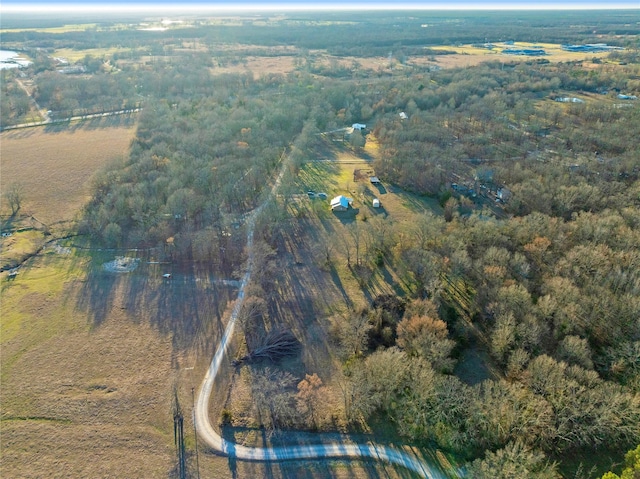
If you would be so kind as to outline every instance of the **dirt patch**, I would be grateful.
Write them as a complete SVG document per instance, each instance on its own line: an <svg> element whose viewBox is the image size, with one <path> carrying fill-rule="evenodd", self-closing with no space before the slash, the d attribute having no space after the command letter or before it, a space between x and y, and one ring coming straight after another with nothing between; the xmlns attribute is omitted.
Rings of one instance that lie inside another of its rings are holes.
<svg viewBox="0 0 640 479"><path fill-rule="evenodd" d="M67 255L71 254L72 250L71 248L62 246L57 242L56 242L51 245L51 250L58 254Z"/></svg>
<svg viewBox="0 0 640 479"><path fill-rule="evenodd" d="M289 56L269 57L260 57L250 56L243 59L243 61L234 65L216 66L210 70L214 75L218 74L233 73L251 72L256 79L271 74L280 74L285 75L295 70L294 57Z"/></svg>
<svg viewBox="0 0 640 479"><path fill-rule="evenodd" d="M135 258L123 256L119 256L114 260L103 264L103 269L108 272L115 273L128 273L134 271L138 266L140 262L140 258Z"/></svg>

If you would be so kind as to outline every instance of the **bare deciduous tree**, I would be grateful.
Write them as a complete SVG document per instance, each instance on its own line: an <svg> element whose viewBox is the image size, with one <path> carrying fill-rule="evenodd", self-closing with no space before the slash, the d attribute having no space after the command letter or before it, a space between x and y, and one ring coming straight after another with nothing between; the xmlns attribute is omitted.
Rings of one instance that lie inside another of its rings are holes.
<svg viewBox="0 0 640 479"><path fill-rule="evenodd" d="M454 341L448 338L448 333L446 323L439 319L426 316L416 316L403 319L398 325L397 331L398 337L397 341L399 346L406 350L409 355L420 356L431 363L435 370L448 372L452 370L454 361L449 357L455 345Z"/></svg>
<svg viewBox="0 0 640 479"><path fill-rule="evenodd" d="M346 357L357 356L361 355L365 349L369 338L369 332L372 327L366 313L362 311L349 310L346 314L336 318L335 331L338 341L342 348Z"/></svg>
<svg viewBox="0 0 640 479"><path fill-rule="evenodd" d="M7 201L12 212L12 215L15 215L20 209L22 204L23 198L23 188L21 184L14 182L9 185L3 195Z"/></svg>
<svg viewBox="0 0 640 479"><path fill-rule="evenodd" d="M271 433L280 428L292 422L293 417L295 414L295 408L293 402L294 395L291 389L295 382L295 378L288 372L274 370L268 367L261 371L254 371L253 377L252 388L253 397L261 422Z"/></svg>
<svg viewBox="0 0 640 479"><path fill-rule="evenodd" d="M298 411L309 418L314 429L318 427L318 413L323 399L326 393L326 388L322 386L322 381L315 372L313 375L306 374L304 379L297 384L298 392L296 396L296 402Z"/></svg>

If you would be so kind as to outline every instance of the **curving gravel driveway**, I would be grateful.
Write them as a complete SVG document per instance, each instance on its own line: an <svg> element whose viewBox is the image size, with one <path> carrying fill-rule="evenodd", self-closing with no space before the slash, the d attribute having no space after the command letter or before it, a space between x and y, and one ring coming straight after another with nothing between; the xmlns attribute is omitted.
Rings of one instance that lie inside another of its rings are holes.
<svg viewBox="0 0 640 479"><path fill-rule="evenodd" d="M234 331L237 318L244 300L245 290L250 279L254 261L253 250L253 235L256 219L277 190L286 167L285 161L268 198L247 217L247 249L248 253L247 268L240 285L238 297L225 331L201 385L195 407L195 421L198 434L205 443L214 450L239 459L259 461L277 461L298 459L318 459L342 457L353 458L370 458L400 465L428 479L443 479L447 477L437 466L428 464L414 455L402 450L370 443L362 444L347 444L341 443L263 448L238 445L221 437L213 427L209 417L209 402L214 382Z"/></svg>

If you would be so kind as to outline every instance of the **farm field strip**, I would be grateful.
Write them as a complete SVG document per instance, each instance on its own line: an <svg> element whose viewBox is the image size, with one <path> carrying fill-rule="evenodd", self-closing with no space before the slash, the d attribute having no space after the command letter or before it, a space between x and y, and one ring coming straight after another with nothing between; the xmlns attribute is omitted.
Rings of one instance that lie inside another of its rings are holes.
<svg viewBox="0 0 640 479"><path fill-rule="evenodd" d="M50 132L43 128L3 132L0 137L2 143L0 164L2 169L0 185L3 189L8 185L15 182L22 185L24 198L21 212L31 214L46 224L73 219L76 213L88 198L89 192L87 184L92 175L111 161L122 159L135 133L135 126L120 126L109 128L90 129L86 124L56 132Z"/></svg>

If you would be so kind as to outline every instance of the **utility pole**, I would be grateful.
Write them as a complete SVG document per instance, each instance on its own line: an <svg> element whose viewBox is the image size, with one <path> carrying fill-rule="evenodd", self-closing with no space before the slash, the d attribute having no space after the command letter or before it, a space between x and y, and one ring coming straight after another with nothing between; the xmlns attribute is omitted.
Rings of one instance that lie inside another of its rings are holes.
<svg viewBox="0 0 640 479"><path fill-rule="evenodd" d="M174 408L174 440L176 445L176 449L178 457L178 467L180 479L187 479L186 465L186 461L184 441L183 416L178 402L177 393L175 399L176 402Z"/></svg>

